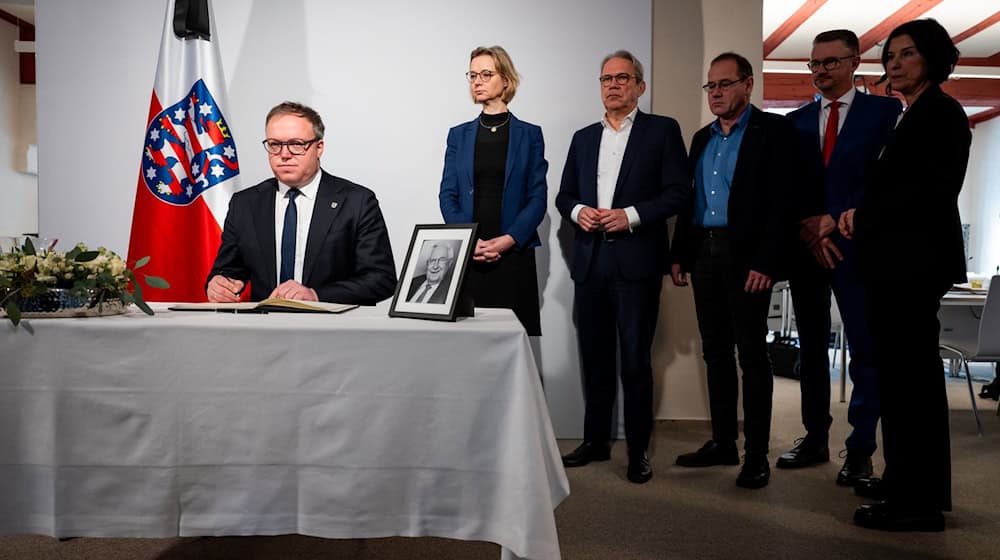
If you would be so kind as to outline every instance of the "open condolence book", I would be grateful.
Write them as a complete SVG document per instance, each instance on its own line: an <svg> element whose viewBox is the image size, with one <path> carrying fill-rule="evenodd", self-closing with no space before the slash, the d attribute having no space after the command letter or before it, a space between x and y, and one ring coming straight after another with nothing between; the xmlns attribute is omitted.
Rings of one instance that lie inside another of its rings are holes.
<svg viewBox="0 0 1000 560"><path fill-rule="evenodd" d="M330 313L341 313L359 306L355 304L344 304L276 298L271 298L258 302L214 303L179 303L169 306L168 310L181 311L208 311L231 312L251 312L255 313L270 312Z"/></svg>

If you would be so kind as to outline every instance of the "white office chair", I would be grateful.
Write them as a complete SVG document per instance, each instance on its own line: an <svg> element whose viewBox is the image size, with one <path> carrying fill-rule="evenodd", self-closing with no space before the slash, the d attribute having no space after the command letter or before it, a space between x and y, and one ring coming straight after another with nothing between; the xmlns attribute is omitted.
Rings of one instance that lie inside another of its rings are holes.
<svg viewBox="0 0 1000 560"><path fill-rule="evenodd" d="M941 350L958 357L964 370L977 426L978 433L982 435L982 427L979 415L969 367L969 362L1000 362L1000 274L992 278L987 296L979 322L978 334L975 341L971 343L967 340L957 340L948 336L947 332L943 333L939 342Z"/></svg>

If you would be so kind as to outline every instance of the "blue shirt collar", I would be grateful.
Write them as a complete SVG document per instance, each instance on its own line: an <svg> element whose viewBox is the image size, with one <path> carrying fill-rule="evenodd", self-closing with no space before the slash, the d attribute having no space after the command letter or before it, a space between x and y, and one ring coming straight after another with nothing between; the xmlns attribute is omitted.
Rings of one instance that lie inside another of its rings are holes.
<svg viewBox="0 0 1000 560"><path fill-rule="evenodd" d="M752 105L748 105L736 122L730 131L730 135L736 128L745 129L751 112L753 109ZM713 135L717 134L721 135L725 135L721 127L718 117L711 125L710 129Z"/></svg>

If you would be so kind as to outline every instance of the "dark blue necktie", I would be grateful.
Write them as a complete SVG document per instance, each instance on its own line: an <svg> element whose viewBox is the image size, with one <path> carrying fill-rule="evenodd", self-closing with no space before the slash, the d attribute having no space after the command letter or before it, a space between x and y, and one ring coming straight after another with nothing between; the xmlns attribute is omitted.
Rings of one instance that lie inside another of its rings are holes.
<svg viewBox="0 0 1000 560"><path fill-rule="evenodd" d="M282 233L281 250L281 263L279 284L294 278L295 263L297 220L297 210L295 202L295 198L301 194L299 190L293 188L288 191L285 196L289 199L285 213Z"/></svg>

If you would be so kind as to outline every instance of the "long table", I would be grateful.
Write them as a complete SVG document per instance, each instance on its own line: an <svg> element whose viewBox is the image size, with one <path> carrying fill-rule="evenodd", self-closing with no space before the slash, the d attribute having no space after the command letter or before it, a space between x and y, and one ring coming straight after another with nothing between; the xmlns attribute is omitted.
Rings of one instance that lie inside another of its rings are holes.
<svg viewBox="0 0 1000 560"><path fill-rule="evenodd" d="M528 338L510 310L478 309L475 317L452 323L387 318L385 305L334 315L170 312L162 306L153 318L134 312L111 318L27 320L16 330L4 320L0 332L0 533L34 533L54 536L141 537L302 534L330 538L363 538L428 535L499 543L506 558L558 559L560 555L553 510L569 493Z"/></svg>

